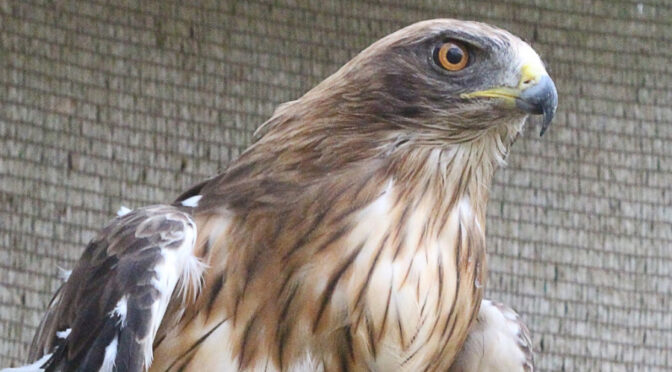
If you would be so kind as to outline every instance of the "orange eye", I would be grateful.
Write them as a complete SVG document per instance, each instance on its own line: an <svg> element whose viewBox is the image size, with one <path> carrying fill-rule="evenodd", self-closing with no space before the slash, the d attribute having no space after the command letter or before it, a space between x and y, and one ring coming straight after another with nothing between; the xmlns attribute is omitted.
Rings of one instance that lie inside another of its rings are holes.
<svg viewBox="0 0 672 372"><path fill-rule="evenodd" d="M435 50L435 62L443 68L449 71L458 71L463 69L467 65L469 58L468 51L463 45L453 42L445 42L440 47Z"/></svg>

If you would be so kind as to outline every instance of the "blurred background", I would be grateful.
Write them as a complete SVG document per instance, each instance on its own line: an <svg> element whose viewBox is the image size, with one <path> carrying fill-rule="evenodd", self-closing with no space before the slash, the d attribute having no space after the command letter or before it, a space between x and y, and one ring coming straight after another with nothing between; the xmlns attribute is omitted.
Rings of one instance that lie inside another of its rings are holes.
<svg viewBox="0 0 672 372"><path fill-rule="evenodd" d="M122 1L0 0L0 305L0 367L23 363L34 331L53 292L59 287L58 268L71 268L88 241L122 204L129 207L169 201L186 187L220 171L253 141L253 130L267 118L278 103L297 98L375 40L416 20L445 17L479 20L503 27L529 41L545 60L558 87L560 104L554 125L541 140L532 125L513 148L508 167L497 172L488 214L489 274L486 296L517 308L532 331L540 371L660 371L672 369L672 52L672 2L668 0L544 1L540 0L456 1L351 0L347 1Z"/></svg>

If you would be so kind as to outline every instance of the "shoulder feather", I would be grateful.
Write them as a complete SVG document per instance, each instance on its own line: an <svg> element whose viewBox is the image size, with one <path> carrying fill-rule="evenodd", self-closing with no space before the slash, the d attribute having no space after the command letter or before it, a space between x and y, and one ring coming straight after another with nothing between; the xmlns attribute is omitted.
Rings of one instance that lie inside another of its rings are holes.
<svg viewBox="0 0 672 372"><path fill-rule="evenodd" d="M52 354L42 366L45 371L96 370L107 370L141 371L151 365L153 340L170 301L187 301L187 293L196 294L200 288L203 266L193 254L196 237L196 226L186 209L173 206L159 205L133 210L119 216L104 228L89 244L67 280L54 297L33 341L30 357L33 361Z"/></svg>

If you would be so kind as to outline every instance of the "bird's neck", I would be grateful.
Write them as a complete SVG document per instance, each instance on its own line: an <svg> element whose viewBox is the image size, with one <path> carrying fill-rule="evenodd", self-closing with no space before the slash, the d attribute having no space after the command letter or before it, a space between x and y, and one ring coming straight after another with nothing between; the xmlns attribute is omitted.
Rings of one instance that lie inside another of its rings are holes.
<svg viewBox="0 0 672 372"><path fill-rule="evenodd" d="M370 180L391 181L412 200L428 196L440 202L437 206L437 212L449 213L460 200L469 200L475 216L480 224L484 227L485 213L492 178L496 169L504 163L510 147L521 130L523 121L518 120L506 125L502 125L474 134L470 140L462 142L428 141L427 138L440 138L440 133L432 133L394 129L384 129L387 125L361 124L345 127L333 124L328 130L318 125L292 126L276 128L273 133L260 142L253 156L264 155L262 161L255 161L265 169L264 174L288 173L279 177L295 180L297 188L311 187L320 184L319 189L332 190L350 186L354 189L375 189ZM363 198L352 202L362 207L372 200ZM345 178L352 182L347 186L340 181ZM361 194L375 195L376 190ZM303 197L307 193L298 193L296 197ZM290 200L286 195L279 199Z"/></svg>
<svg viewBox="0 0 672 372"><path fill-rule="evenodd" d="M438 212L449 214L460 201L468 201L477 221L481 226L485 227L485 216L490 187L495 170L503 164L513 137L506 131L493 131L471 141L458 144L415 146L411 143L395 152L391 157L391 170L393 181L413 199L431 197L437 201L436 208Z"/></svg>

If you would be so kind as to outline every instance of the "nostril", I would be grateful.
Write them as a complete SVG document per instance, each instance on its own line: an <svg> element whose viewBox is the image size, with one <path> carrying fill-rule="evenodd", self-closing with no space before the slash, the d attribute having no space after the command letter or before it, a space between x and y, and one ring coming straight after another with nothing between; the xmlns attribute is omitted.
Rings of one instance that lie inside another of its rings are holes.
<svg viewBox="0 0 672 372"><path fill-rule="evenodd" d="M523 83L527 85L528 84L532 83L532 80L530 79L526 80L523 82Z"/></svg>

